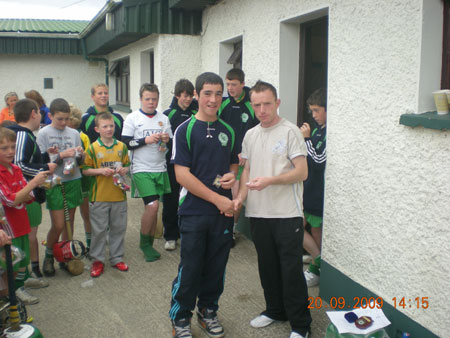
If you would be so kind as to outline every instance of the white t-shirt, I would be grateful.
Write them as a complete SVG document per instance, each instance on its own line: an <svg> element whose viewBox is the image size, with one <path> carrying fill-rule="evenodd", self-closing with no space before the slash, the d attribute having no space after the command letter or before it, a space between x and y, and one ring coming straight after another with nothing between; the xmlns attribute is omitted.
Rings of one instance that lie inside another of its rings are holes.
<svg viewBox="0 0 450 338"><path fill-rule="evenodd" d="M128 115L125 120L122 133L122 136L129 136L134 138L132 139L141 139L156 133L164 132L169 134L170 138L173 137L169 120L167 116L162 113L158 112L152 117L146 116L141 110L137 110ZM131 173L146 172L166 172L166 159L165 157L166 151L160 151L160 146L157 142L156 144L147 144L133 150L130 150L129 156L132 163L131 168Z"/></svg>
<svg viewBox="0 0 450 338"><path fill-rule="evenodd" d="M246 159L250 164L249 180L258 177L277 176L293 169L293 165L291 160L299 156L307 156L307 148L303 137L298 127L290 122L282 118L276 125L268 128L263 128L260 124L249 130L246 134L243 141L241 157ZM281 185L271 185L259 191L249 189L247 199L245 213L247 217L270 218L282 218L303 217L302 205L303 189L303 183L301 181L293 184Z"/></svg>

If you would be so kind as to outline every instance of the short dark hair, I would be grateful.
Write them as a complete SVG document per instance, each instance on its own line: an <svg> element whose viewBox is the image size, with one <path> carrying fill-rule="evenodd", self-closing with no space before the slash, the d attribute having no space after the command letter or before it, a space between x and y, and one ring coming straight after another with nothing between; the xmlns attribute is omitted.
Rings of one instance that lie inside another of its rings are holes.
<svg viewBox="0 0 450 338"><path fill-rule="evenodd" d="M192 96L193 96L194 92L194 87L192 83L189 80L185 79L181 79L175 83L174 95L177 97L178 97L184 92L189 95Z"/></svg>
<svg viewBox="0 0 450 338"><path fill-rule="evenodd" d="M45 101L39 92L35 90L30 90L24 93L24 94L26 98L31 99L37 102L38 106L39 107L43 107L41 106L45 105Z"/></svg>
<svg viewBox="0 0 450 338"><path fill-rule="evenodd" d="M306 102L308 106L313 105L315 105L320 106L325 108L325 112L327 109L327 93L326 89L322 88L320 88L316 90L308 97L307 102Z"/></svg>
<svg viewBox="0 0 450 338"><path fill-rule="evenodd" d="M32 111L35 110L39 113L39 107L37 102L31 99L27 98L26 99L22 99L18 101L14 107L14 116L17 123L21 123L29 121L31 117Z"/></svg>
<svg viewBox="0 0 450 338"><path fill-rule="evenodd" d="M96 114L95 121L95 126L99 127L98 126L99 124L99 120L114 120L114 119L113 115L109 112L103 112Z"/></svg>
<svg viewBox="0 0 450 338"><path fill-rule="evenodd" d="M222 78L218 75L212 72L204 72L197 77L195 85L195 89L197 93L197 95L199 95L205 84L217 84L221 85L223 92L224 84Z"/></svg>
<svg viewBox="0 0 450 338"><path fill-rule="evenodd" d="M231 80L237 80L241 83L243 83L245 80L245 74L241 69L237 68L233 68L229 70L226 75L226 79Z"/></svg>
<svg viewBox="0 0 450 338"><path fill-rule="evenodd" d="M277 91L275 87L271 84L270 83L259 80L255 83L255 84L250 90L250 99L253 93L259 93L268 90L272 92L276 100L278 98L277 95Z"/></svg>
<svg viewBox="0 0 450 338"><path fill-rule="evenodd" d="M16 142L16 133L12 130L8 128L4 127L0 127L0 142L4 142L4 140L7 140L12 142Z"/></svg>
<svg viewBox="0 0 450 338"><path fill-rule="evenodd" d="M140 98L142 98L143 92L146 91L157 93L159 98L160 92L159 94L159 90L156 84L146 83L144 83L140 88L139 92Z"/></svg>
<svg viewBox="0 0 450 338"><path fill-rule="evenodd" d="M50 105L50 113L51 115L55 115L57 112L70 113L70 108L69 104L65 99L61 98L57 98L53 100Z"/></svg>

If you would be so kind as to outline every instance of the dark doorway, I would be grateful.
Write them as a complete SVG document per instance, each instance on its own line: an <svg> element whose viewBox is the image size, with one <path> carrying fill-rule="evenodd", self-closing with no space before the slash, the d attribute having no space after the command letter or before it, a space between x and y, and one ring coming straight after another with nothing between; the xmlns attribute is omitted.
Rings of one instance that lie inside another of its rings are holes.
<svg viewBox="0 0 450 338"><path fill-rule="evenodd" d="M307 22L300 25L300 45L299 86L297 123L300 127L304 122L313 123L312 117L308 112L308 108L306 104L306 100L312 92L321 87L327 88L327 75L328 53L328 17L324 17L319 19Z"/></svg>

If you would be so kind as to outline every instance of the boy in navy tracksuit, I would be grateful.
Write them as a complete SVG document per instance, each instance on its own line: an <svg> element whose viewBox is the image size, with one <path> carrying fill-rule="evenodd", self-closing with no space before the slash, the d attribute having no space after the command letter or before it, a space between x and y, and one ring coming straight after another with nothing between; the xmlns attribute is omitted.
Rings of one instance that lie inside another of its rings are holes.
<svg viewBox="0 0 450 338"><path fill-rule="evenodd" d="M107 85L102 83L94 85L91 89L91 97L94 103L95 104L87 109L86 113L82 116L82 120L80 126L81 131L88 135L91 144L99 138L99 134L95 130L95 118L98 113L103 112L109 111L113 115L115 126L114 136L116 140L121 140L121 135L123 127L124 121L122 117L119 113L114 112L112 108L108 106L109 94L109 90Z"/></svg>
<svg viewBox="0 0 450 338"><path fill-rule="evenodd" d="M218 112L218 116L235 130L237 148L239 159L239 170L235 184L232 189L233 198L235 198L237 194L239 186L239 181L245 161L240 157L242 142L247 131L257 125L259 122L255 116L255 114L250 102L249 88L245 86L245 74L241 69L233 68L226 73L226 84L228 93L228 97L224 97ZM236 212L234 217L233 240L233 247L235 243L235 239L234 228L236 227L239 217L239 212Z"/></svg>
<svg viewBox="0 0 450 338"><path fill-rule="evenodd" d="M238 160L234 132L228 124L217 118L217 113L222 99L223 81L216 73L203 73L197 78L195 95L200 108L197 113L178 127L174 138L172 160L175 166L175 172L177 180L183 188L180 193L179 226L181 237L181 258L177 276L173 282L170 316L173 327L173 337L192 337L190 326L192 312L197 304L197 320L210 337L224 337L224 331L217 318L218 301L224 287L224 274L232 241L233 213L234 209L230 190L235 181L235 175L238 168Z"/></svg>
<svg viewBox="0 0 450 338"><path fill-rule="evenodd" d="M304 236L304 247L311 255L313 259L305 273L305 277L308 287L318 285L320 280L320 258L322 231L323 215L325 173L326 159L326 121L327 117L326 106L326 91L323 89L318 89L309 96L307 103L317 126L312 129L308 123L303 124L300 129L305 139L308 153L307 159L308 167L308 177L304 184L304 192L303 196L304 210L304 224L309 223L311 226L311 235L305 231Z"/></svg>
<svg viewBox="0 0 450 338"><path fill-rule="evenodd" d="M168 144L168 151L166 155L167 163L167 171L169 176L172 193L163 195L163 208L162 217L164 228L165 250L174 250L176 247L176 243L180 236L178 226L178 205L180 186L176 180L175 176L174 165L170 161L173 143L171 138ZM174 95L170 108L163 112L169 119L173 135L177 127L197 112L198 106L197 101L193 100L194 90L193 84L188 79L180 79L175 85Z"/></svg>

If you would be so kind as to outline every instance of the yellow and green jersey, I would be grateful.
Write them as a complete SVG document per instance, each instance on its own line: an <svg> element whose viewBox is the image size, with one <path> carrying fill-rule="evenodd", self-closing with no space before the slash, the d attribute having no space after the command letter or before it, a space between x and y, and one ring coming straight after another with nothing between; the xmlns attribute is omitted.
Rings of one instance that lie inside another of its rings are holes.
<svg viewBox="0 0 450 338"><path fill-rule="evenodd" d="M125 167L130 165L130 161L128 155L128 150L125 144L115 139L113 144L110 147L106 146L99 138L87 148L83 169L87 169L92 168L96 169L101 168L110 168L115 169L121 166ZM96 175L98 176L94 176L95 181L91 188L90 199L91 202L114 202L126 200L126 193L118 187L114 185L112 176Z"/></svg>

